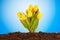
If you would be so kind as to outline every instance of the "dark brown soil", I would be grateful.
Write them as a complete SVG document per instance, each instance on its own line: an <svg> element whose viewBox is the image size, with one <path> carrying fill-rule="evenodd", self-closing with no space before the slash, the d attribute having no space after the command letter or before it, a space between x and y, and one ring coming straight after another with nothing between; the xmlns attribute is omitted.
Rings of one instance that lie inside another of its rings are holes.
<svg viewBox="0 0 60 40"><path fill-rule="evenodd" d="M35 33L26 33L14 32L14 33L2 34L0 34L0 40L60 40L60 33L47 33L43 32Z"/></svg>

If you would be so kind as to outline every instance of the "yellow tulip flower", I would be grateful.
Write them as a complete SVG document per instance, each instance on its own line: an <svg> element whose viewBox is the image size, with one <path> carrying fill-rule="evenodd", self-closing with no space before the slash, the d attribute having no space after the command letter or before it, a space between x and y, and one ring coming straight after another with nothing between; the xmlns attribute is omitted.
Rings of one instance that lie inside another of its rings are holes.
<svg viewBox="0 0 60 40"><path fill-rule="evenodd" d="M20 12L17 12L17 14L18 18L22 18L22 20L26 20L26 19L25 15Z"/></svg>
<svg viewBox="0 0 60 40"><path fill-rule="evenodd" d="M20 18L22 17L22 13L21 12L17 12L17 17Z"/></svg>
<svg viewBox="0 0 60 40"><path fill-rule="evenodd" d="M38 9L38 6L36 4L34 7L34 11L35 13Z"/></svg>
<svg viewBox="0 0 60 40"><path fill-rule="evenodd" d="M32 12L33 7L30 3L29 7L29 11L30 9Z"/></svg>
<svg viewBox="0 0 60 40"><path fill-rule="evenodd" d="M26 16L23 14L22 16L22 20L26 20Z"/></svg>
<svg viewBox="0 0 60 40"><path fill-rule="evenodd" d="M28 17L32 17L32 13L29 9L28 11L28 15L27 13Z"/></svg>
<svg viewBox="0 0 60 40"><path fill-rule="evenodd" d="M40 11L37 15L38 20L39 19L42 18L42 13Z"/></svg>

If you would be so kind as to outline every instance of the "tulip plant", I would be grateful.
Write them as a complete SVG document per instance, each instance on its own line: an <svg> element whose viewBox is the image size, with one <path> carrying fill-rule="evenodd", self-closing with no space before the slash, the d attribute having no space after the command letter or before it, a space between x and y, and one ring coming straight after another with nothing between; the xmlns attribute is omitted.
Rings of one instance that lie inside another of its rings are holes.
<svg viewBox="0 0 60 40"><path fill-rule="evenodd" d="M25 14L21 12L17 12L17 17L18 17L20 21L26 29L28 29L29 32L36 32L37 26L38 28L39 19L41 19L42 15L41 11L40 13L37 5L33 6L30 4L28 8L27 10L26 8L26 14Z"/></svg>

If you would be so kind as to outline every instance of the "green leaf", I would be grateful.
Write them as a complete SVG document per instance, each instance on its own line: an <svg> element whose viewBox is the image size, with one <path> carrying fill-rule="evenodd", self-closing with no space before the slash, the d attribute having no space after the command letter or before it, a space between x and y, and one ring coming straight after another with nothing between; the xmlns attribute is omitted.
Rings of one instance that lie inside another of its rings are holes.
<svg viewBox="0 0 60 40"><path fill-rule="evenodd" d="M22 20L19 21L23 24L24 27L28 29L28 26L26 22Z"/></svg>
<svg viewBox="0 0 60 40"><path fill-rule="evenodd" d="M23 25L27 30L28 28L29 33L31 31L30 28L28 20L22 21L24 20L20 20Z"/></svg>
<svg viewBox="0 0 60 40"><path fill-rule="evenodd" d="M33 25L34 29L33 27L34 30L33 31L35 32L38 26L39 21L40 20L36 19Z"/></svg>
<svg viewBox="0 0 60 40"><path fill-rule="evenodd" d="M36 15L35 14L32 18L31 22L32 26L35 19L36 19Z"/></svg>
<svg viewBox="0 0 60 40"><path fill-rule="evenodd" d="M39 20L37 19L36 18L33 22L33 25L31 27L31 31L32 29L34 33L37 28Z"/></svg>

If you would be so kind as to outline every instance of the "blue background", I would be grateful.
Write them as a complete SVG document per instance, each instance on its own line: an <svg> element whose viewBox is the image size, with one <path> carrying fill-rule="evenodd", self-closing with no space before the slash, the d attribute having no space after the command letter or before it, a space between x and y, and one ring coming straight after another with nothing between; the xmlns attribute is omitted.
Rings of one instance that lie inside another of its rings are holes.
<svg viewBox="0 0 60 40"><path fill-rule="evenodd" d="M40 6L39 7L40 12L41 11L43 15L42 19L40 19L38 27L36 31L37 32L41 31L44 32L60 32L60 1L58 0L32 0L34 1L30 0L0 0L0 34L5 34L11 32L19 32L17 31L22 32L28 32L28 30L23 27L23 26L19 21L19 20L16 15L17 12L20 11L25 13L25 11L28 7L29 4L36 5Z"/></svg>

